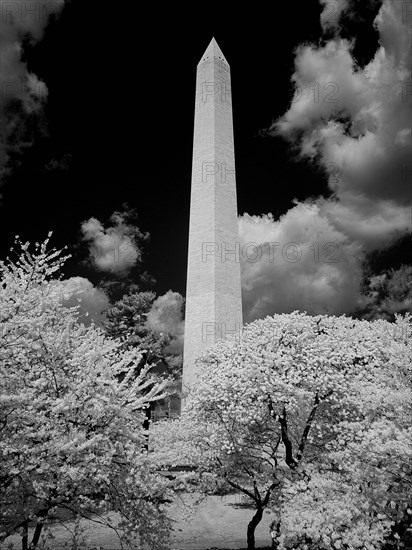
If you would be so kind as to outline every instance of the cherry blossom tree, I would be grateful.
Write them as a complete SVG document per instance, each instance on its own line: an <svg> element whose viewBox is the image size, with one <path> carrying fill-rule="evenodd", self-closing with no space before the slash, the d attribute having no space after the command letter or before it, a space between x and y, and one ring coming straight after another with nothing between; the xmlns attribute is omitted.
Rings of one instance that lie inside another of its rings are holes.
<svg viewBox="0 0 412 550"><path fill-rule="evenodd" d="M67 256L62 257L62 251L48 250L49 237L43 244L36 243L35 251L31 253L29 243L18 242L21 249L16 261L0 262L1 283L0 288L0 388L0 445L2 457L0 474L1 542L16 531L22 534L23 549L29 547L29 527L35 526L29 548L37 547L43 529L58 509L68 509L74 514L108 524L107 511L116 512L119 518L117 526L110 524L124 541L129 542L137 537L141 544L147 542L154 548L165 548L170 524L161 506L169 491L167 481L156 473L157 466L145 451L144 411L149 403L166 397L169 381L151 374L151 364L141 364L143 350L135 348L124 349L120 341L110 337L93 324L87 327L77 321L77 307L64 307L63 302L69 297L62 294L58 273ZM119 373L126 373L120 381Z"/></svg>
<svg viewBox="0 0 412 550"><path fill-rule="evenodd" d="M326 447L321 461L307 460L305 466L306 479L298 484L285 484L280 514L279 548L330 548L345 549L364 548L370 550L386 547L398 547L412 520L411 484L412 480L412 454L411 331L411 318L398 316L395 324L380 322L356 324L356 328L365 345L376 350L367 360L360 344L355 347L357 356L339 393L332 422L315 424L308 438L311 442Z"/></svg>
<svg viewBox="0 0 412 550"><path fill-rule="evenodd" d="M376 549L391 535L393 528L408 517L410 484L412 399L411 386L411 319L399 317L394 324L382 320L371 322L344 317L310 316L296 312L258 320L245 327L240 337L216 345L198 360L198 381L180 421L155 426L154 451L169 448L169 455L162 454L169 464L195 464L199 487L205 492L214 485L222 484L244 494L254 506L255 512L247 528L248 549L256 547L254 533L266 507L274 513L272 536L274 548L348 548ZM362 546L351 541L362 541Z"/></svg>

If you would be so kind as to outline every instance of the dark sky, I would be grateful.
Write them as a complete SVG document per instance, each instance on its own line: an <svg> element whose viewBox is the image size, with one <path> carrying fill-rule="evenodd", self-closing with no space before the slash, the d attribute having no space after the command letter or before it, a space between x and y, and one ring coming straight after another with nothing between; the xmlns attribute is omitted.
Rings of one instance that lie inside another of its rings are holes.
<svg viewBox="0 0 412 550"><path fill-rule="evenodd" d="M156 290L161 294L170 288L184 294L188 234L192 143L196 66L213 35L231 66L237 183L239 213L258 214L272 212L277 217L291 207L293 199L328 193L326 175L313 163L296 160L292 148L280 137L267 136L262 131L287 110L292 94L291 78L295 47L305 42L319 43L321 35L320 20L321 7L317 1L277 2L273 11L263 4L225 11L220 4L201 3L185 8L150 3L142 8L138 3L71 0L65 7L59 18L50 22L43 40L33 47L26 43L23 55L29 69L47 84L49 96L46 108L48 136L38 135L32 147L25 150L18 166L2 187L3 203L1 210L1 257L5 256L15 234L32 241L43 240L49 230L54 230L53 244L58 247L78 243L80 222L93 216L104 222L125 203L137 210L140 230L150 232L151 240L145 247L145 267L157 280ZM371 24L381 3L358 2L357 19L347 23L347 34L358 37L354 54L360 65L366 64L377 50L377 35ZM84 250L78 250L66 270L67 275L85 275L98 284L98 276L85 270L80 264ZM67 170L46 171L44 167L51 159L69 158Z"/></svg>

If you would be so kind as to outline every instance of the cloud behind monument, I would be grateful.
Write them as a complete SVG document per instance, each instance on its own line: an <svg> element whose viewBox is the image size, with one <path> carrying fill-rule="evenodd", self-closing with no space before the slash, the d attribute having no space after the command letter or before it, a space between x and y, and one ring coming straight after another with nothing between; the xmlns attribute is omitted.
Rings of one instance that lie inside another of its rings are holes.
<svg viewBox="0 0 412 550"><path fill-rule="evenodd" d="M240 256L242 275L242 294L245 322L277 313L287 313L298 309L313 314L341 314L355 308L360 291L361 268L363 256L361 247L350 240L332 225L327 217L321 214L316 204L298 203L277 221L272 215L252 216L245 214L239 218L239 233L243 252ZM253 244L258 245L257 252L253 253Z"/></svg>
<svg viewBox="0 0 412 550"><path fill-rule="evenodd" d="M279 133L298 146L300 155L320 164L329 174L329 187L333 195L330 199L317 201L321 210L338 229L360 243L367 249L381 248L411 228L412 178L410 153L412 144L411 111L412 96L411 81L411 35L409 25L405 18L403 3L385 0L374 22L379 32L380 45L373 58L363 69L357 65L352 53L354 43L337 37L327 42L325 46L305 45L298 47L295 60L295 71L292 77L295 87L295 96L289 109L272 127L273 132Z"/></svg>
<svg viewBox="0 0 412 550"><path fill-rule="evenodd" d="M264 315L301 309L313 313L349 313L354 311L361 298L360 280L367 253L388 247L399 238L411 232L412 166L410 155L412 141L411 116L412 91L411 86L411 33L402 2L384 1L374 22L379 34L379 46L371 61L362 68L357 64L353 52L355 41L339 38L340 23L345 16L353 17L353 3L345 0L337 3L335 17L331 21L331 3L321 1L324 6L320 22L325 31L334 31L334 37L319 45L305 43L296 49L294 72L292 76L294 96L288 110L272 124L271 132L288 140L299 159L306 159L322 168L328 175L329 196L312 197L296 205L277 221L267 216L240 216L239 223L242 242L296 242L304 252L330 241L339 245L341 256L336 264L315 263L313 253L293 264L282 259L270 264L263 260L254 264L242 261L242 285L245 315L248 320ZM315 227L322 228L320 237Z"/></svg>

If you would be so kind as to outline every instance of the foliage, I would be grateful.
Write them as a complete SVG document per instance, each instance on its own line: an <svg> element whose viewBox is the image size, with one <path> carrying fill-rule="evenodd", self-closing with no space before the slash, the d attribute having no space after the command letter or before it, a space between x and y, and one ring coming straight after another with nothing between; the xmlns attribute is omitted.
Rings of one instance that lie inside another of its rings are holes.
<svg viewBox="0 0 412 550"><path fill-rule="evenodd" d="M412 312L412 265L403 265L396 269L390 269L383 271L378 275L371 276L365 283L365 291L361 298L359 315L366 319L371 320L381 318L392 321L396 313L403 313Z"/></svg>
<svg viewBox="0 0 412 550"><path fill-rule="evenodd" d="M124 346L128 349L136 347L145 350L143 354L146 361L152 363L158 363L163 365L165 371L176 376L180 369L182 361L182 357L168 352L173 337L166 333L156 334L150 327L147 322L147 317L156 298L156 293L149 291L146 292L136 292L131 294L125 295L105 312L106 320L103 324L104 328L108 335L122 340Z"/></svg>
<svg viewBox="0 0 412 550"><path fill-rule="evenodd" d="M398 317L394 325L382 320L371 322L342 317L310 316L296 313L257 320L245 327L240 338L216 345L198 360L198 381L180 421L157 426L154 447L169 446L169 456L165 457L170 463L186 463L196 465L200 487L206 490L202 484L224 483L248 496L257 511L248 528L248 546L254 548L253 530L262 516L262 510L268 505L276 515L273 530L274 545L280 548L360 548L371 549L380 548L383 540L391 535L391 530L408 516L411 466L412 404L411 381L411 317Z"/></svg>
<svg viewBox="0 0 412 550"><path fill-rule="evenodd" d="M170 525L160 505L168 491L168 482L156 473L156 465L144 449L146 435L143 429L144 410L150 402L164 398L169 382L153 375L149 364L141 365L142 353L136 348L124 349L121 343L110 337L93 324L87 327L77 321L77 307L63 307L62 285L56 284L56 275L66 258L61 256L61 251L48 251L48 238L42 245L36 243L35 252L30 252L28 243L20 244L21 252L16 261L1 262L0 311L0 359L1 379L0 418L2 462L0 476L1 542L14 532L27 529L29 520L37 522L31 546L36 546L43 526L58 509L68 508L77 516L98 517L103 523L108 510L119 513L120 522L117 528L122 539L130 542L135 536L157 548L164 548ZM119 373L126 374L119 383ZM27 536L23 536L23 547L27 542Z"/></svg>

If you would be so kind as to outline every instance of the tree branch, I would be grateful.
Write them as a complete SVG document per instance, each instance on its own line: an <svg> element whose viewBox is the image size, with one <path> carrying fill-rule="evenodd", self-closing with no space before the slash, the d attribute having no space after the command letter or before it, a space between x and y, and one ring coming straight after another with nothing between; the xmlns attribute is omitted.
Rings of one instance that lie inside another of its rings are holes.
<svg viewBox="0 0 412 550"><path fill-rule="evenodd" d="M286 454L285 460L287 465L293 470L297 465L297 463L293 457L293 451L291 442L288 434L287 415L285 405L282 412L282 416L279 416L279 420L281 428L282 441L284 445Z"/></svg>
<svg viewBox="0 0 412 550"><path fill-rule="evenodd" d="M313 406L308 418L298 449L297 457L297 461L300 461L303 455L304 450L306 446L308 436L316 414L318 408L321 402L328 397L334 392L331 390L324 396L320 399L318 392L316 393Z"/></svg>
<svg viewBox="0 0 412 550"><path fill-rule="evenodd" d="M258 504L258 500L257 502L255 495L249 491L247 489L243 488L234 482L233 482L228 479L227 480L227 475L225 472L224 477L225 477L228 484L234 488L242 492L248 496L257 504Z"/></svg>
<svg viewBox="0 0 412 550"><path fill-rule="evenodd" d="M269 499L273 490L275 489L278 484L279 483L272 483L270 487L267 490L264 498L262 502L262 507L266 507L269 501Z"/></svg>

